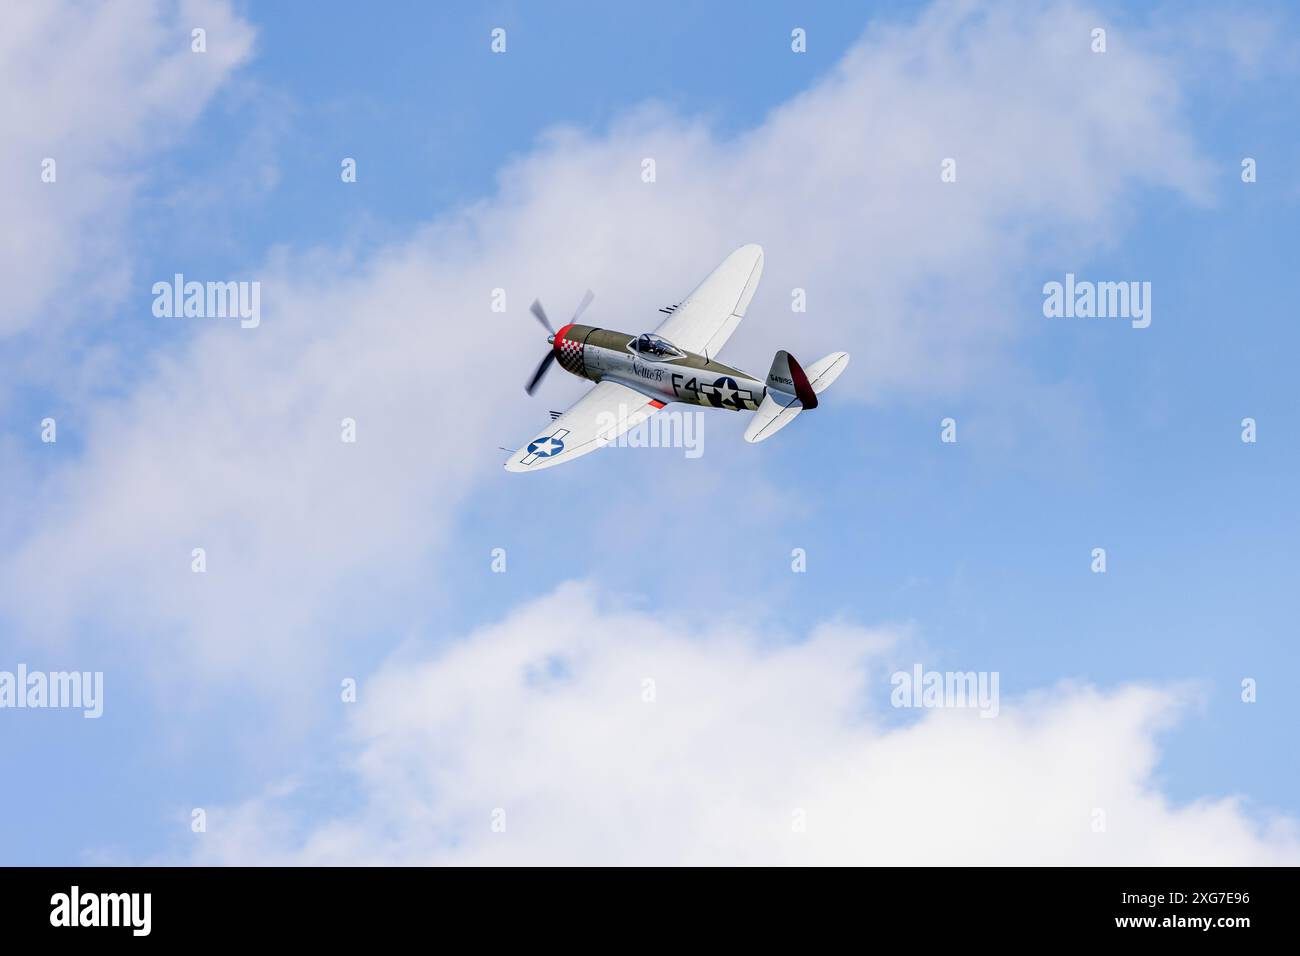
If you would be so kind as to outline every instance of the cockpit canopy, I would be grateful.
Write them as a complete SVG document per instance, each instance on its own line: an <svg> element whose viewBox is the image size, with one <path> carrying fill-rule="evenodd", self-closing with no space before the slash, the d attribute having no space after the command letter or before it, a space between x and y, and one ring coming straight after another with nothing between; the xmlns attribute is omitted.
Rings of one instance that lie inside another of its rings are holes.
<svg viewBox="0 0 1300 956"><path fill-rule="evenodd" d="M651 361L657 361L684 356L685 353L661 337L652 333L641 333L630 345L633 351Z"/></svg>

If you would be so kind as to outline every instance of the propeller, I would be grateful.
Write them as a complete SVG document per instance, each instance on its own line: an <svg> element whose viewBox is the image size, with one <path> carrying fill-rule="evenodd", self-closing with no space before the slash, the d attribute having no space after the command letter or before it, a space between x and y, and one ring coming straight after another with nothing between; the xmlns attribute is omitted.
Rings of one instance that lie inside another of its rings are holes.
<svg viewBox="0 0 1300 956"><path fill-rule="evenodd" d="M538 366L525 388L526 394L531 396L555 359L555 351L547 351L547 353Z"/></svg>
<svg viewBox="0 0 1300 956"><path fill-rule="evenodd" d="M556 352L551 348L542 359L525 388L526 393L531 396L534 392L556 358ZM548 344L554 345L556 333L539 299L535 300L530 307L530 312L548 332ZM575 323L594 299L594 293L588 289L571 319L569 324Z"/></svg>
<svg viewBox="0 0 1300 956"><path fill-rule="evenodd" d="M531 312L549 333L553 336L555 331L550 322L540 301L535 299L530 308Z"/></svg>

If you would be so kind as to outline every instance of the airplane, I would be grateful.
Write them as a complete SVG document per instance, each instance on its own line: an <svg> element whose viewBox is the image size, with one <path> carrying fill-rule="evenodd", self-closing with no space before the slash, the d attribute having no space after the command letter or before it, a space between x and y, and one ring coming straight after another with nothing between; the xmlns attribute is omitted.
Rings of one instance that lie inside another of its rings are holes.
<svg viewBox="0 0 1300 956"><path fill-rule="evenodd" d="M589 290L568 324L556 332L538 300L530 310L547 331L550 348L524 389L531 396L554 362L572 374L595 381L595 386L544 430L513 453L504 466L510 472L538 471L572 460L604 446L672 402L755 413L743 436L750 444L768 439L803 411L818 407L818 397L846 368L850 355L835 351L804 369L785 349L777 352L765 381L719 362L714 358L739 325L756 290L763 268L763 249L752 243L734 251L681 303L660 310L669 316L655 331L632 334L577 323L594 297Z"/></svg>

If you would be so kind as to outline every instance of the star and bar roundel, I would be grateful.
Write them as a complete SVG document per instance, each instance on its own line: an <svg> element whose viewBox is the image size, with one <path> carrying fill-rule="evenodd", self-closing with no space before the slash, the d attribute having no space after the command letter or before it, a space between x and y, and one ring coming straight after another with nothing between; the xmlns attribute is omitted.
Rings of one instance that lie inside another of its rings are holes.
<svg viewBox="0 0 1300 956"><path fill-rule="evenodd" d="M752 391L740 388L735 378L724 376L715 380L712 385L702 384L698 386L700 394L704 396L712 407L739 410L747 408L752 409L757 407L757 402Z"/></svg>
<svg viewBox="0 0 1300 956"><path fill-rule="evenodd" d="M569 429L559 429L554 434L538 438L528 444L527 449L528 454L522 463L528 466L540 458L550 458L564 451L564 439L569 433Z"/></svg>

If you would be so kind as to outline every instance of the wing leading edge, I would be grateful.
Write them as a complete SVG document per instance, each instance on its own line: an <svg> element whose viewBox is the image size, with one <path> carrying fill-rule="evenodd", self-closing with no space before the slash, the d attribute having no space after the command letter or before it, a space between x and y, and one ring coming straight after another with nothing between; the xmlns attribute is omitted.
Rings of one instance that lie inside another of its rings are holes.
<svg viewBox="0 0 1300 956"><path fill-rule="evenodd" d="M537 471L578 458L607 444L653 415L664 403L650 398L627 386L611 381L602 381L558 418L542 433L516 451L505 464L506 470L514 472Z"/></svg>

